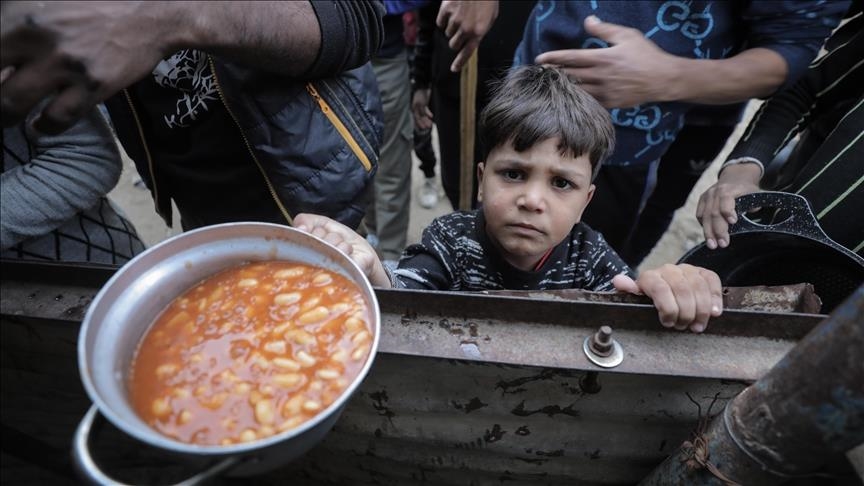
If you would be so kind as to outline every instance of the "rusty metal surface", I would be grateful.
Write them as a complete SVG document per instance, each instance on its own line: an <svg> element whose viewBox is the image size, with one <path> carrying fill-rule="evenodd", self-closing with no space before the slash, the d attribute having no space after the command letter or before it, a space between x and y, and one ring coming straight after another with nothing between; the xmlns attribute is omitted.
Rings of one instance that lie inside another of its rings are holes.
<svg viewBox="0 0 864 486"><path fill-rule="evenodd" d="M699 335L668 330L660 326L655 309L651 305L541 300L519 297L482 295L453 292L431 292L396 290L377 290L382 313L382 350L390 353L580 370L601 370L581 352L582 342L602 325L611 326L624 351L624 361L610 372L686 376L755 381L772 366L823 317L819 315L727 310L722 317L713 320L705 333Z"/></svg>
<svg viewBox="0 0 864 486"><path fill-rule="evenodd" d="M814 482L822 477L812 475L827 462L864 442L864 309L864 286L861 286L822 323L807 336L763 377L734 398L703 433L704 445L685 444L640 483L644 485L667 485L722 484L718 480L721 476L741 484L780 484L792 478L808 478Z"/></svg>
<svg viewBox="0 0 864 486"><path fill-rule="evenodd" d="M255 480L261 484L502 484L634 484L688 437L698 418L716 398L715 410L771 367L824 316L791 313L730 311L712 323L704 336L664 330L657 321L656 312L650 305L529 299L522 297L382 290L377 292L383 315L381 351L372 370L327 439L298 462ZM75 335L87 304L112 270L50 266L51 274L4 266L0 312L3 316L3 423L67 452L72 431L88 402L76 377ZM99 457L117 478L137 482L163 475L169 463L154 462L143 447L117 434L107 436ZM626 355L622 365L607 371L587 362L580 344L603 323L611 326ZM246 481L223 478L219 483L240 484Z"/></svg>
<svg viewBox="0 0 864 486"><path fill-rule="evenodd" d="M813 285L808 283L777 286L723 287L723 306L727 309L781 312L810 313L819 313L822 304L814 289ZM615 292L595 292L573 289L563 290L523 291L502 290L481 292L486 295L506 295L539 299L562 300L572 300L585 302L651 304L647 297Z"/></svg>

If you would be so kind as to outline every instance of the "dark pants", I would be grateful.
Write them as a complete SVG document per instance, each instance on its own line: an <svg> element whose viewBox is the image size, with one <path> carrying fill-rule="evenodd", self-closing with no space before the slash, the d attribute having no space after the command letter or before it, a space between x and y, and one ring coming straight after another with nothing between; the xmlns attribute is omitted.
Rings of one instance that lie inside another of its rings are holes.
<svg viewBox="0 0 864 486"><path fill-rule="evenodd" d="M723 148L734 127L685 125L661 160L656 173L656 183L650 184L651 175L648 167L614 166L603 166L595 182L597 187L594 198L587 208L583 220L593 228L601 232L609 243L630 266L635 267L647 256L668 228L676 210L683 206L697 181Z"/></svg>

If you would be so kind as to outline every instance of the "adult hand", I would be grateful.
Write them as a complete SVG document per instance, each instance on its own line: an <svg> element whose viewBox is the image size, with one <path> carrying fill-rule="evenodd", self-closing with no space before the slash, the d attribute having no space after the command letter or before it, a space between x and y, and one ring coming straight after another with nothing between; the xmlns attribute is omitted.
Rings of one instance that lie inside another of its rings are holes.
<svg viewBox="0 0 864 486"><path fill-rule="evenodd" d="M46 133L57 133L70 126L96 104L150 72L182 30L181 19L172 16L174 12L171 2L8 2L3 3L0 51L3 72L12 67L2 82L2 115L4 127L21 122L40 101L52 97L34 123L35 128Z"/></svg>
<svg viewBox="0 0 864 486"><path fill-rule="evenodd" d="M424 89L416 89L412 97L412 113L414 118L415 126L419 129L424 131L432 128L434 116L429 107L431 92L430 88Z"/></svg>
<svg viewBox="0 0 864 486"><path fill-rule="evenodd" d="M442 0L436 22L437 26L442 29L449 39L449 47L458 53L450 68L452 72L459 72L479 45L482 39L492 26L498 14L498 0Z"/></svg>
<svg viewBox="0 0 864 486"><path fill-rule="evenodd" d="M322 239L342 251L358 265L373 285L381 287L390 287L390 281L374 249L364 238L348 227L330 218L324 216L306 213L302 213L294 216L294 227L299 230L310 234Z"/></svg>
<svg viewBox="0 0 864 486"><path fill-rule="evenodd" d="M735 206L735 199L742 195L761 191L758 184L761 177L761 169L757 164L743 163L728 166L721 171L717 182L706 190L700 197L696 211L696 216L702 226L706 241L706 245L709 249L724 248L728 246L730 242L728 227L737 221L737 214Z"/></svg>
<svg viewBox="0 0 864 486"><path fill-rule="evenodd" d="M656 269L643 271L636 281L624 275L618 275L613 278L613 284L617 290L636 294L643 294L651 298L658 311L661 324L665 327L673 327L678 330L690 330L696 333L701 333L706 329L709 317L722 315L722 287L718 274L706 269L686 264L674 265L668 264Z"/></svg>
<svg viewBox="0 0 864 486"><path fill-rule="evenodd" d="M608 43L612 47L592 49L571 49L545 52L535 58L536 64L549 64L561 66L571 79L579 84L607 108L626 108L649 102L676 100L677 66L680 58L669 54L644 37L643 33L636 29L601 21L594 16L588 16L583 23L587 33Z"/></svg>

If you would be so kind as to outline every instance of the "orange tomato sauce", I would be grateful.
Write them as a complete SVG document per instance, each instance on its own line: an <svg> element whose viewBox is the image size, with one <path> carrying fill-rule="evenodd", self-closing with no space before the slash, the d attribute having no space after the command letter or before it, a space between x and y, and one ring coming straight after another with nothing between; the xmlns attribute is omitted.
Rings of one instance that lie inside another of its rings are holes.
<svg viewBox="0 0 864 486"><path fill-rule="evenodd" d="M268 261L248 264L226 270L204 280L175 299L156 320L140 344L132 363L129 390L133 407L143 420L162 434L183 442L206 445L227 445L256 440L293 428L312 418L336 400L361 371L372 345L369 311L358 286L341 275L318 267L292 262Z"/></svg>

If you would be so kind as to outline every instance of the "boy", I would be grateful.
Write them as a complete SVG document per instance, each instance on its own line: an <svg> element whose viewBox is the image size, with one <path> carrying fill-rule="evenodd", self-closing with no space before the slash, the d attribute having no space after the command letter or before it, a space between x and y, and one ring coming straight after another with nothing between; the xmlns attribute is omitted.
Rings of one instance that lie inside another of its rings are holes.
<svg viewBox="0 0 864 486"><path fill-rule="evenodd" d="M294 225L337 246L355 260L375 286L439 290L547 289L617 290L648 295L654 300L663 326L702 332L710 316L720 315L722 305L720 280L713 272L688 265L668 265L644 272L634 281L634 274L598 233L579 221L594 193L593 181L603 160L611 153L615 134L607 111L556 67L526 66L511 71L481 115L480 133L490 150L478 167L480 209L469 212L457 212L438 218L424 231L421 243L406 249L397 267L389 276L371 247L355 232L329 218L306 214L296 216Z"/></svg>

